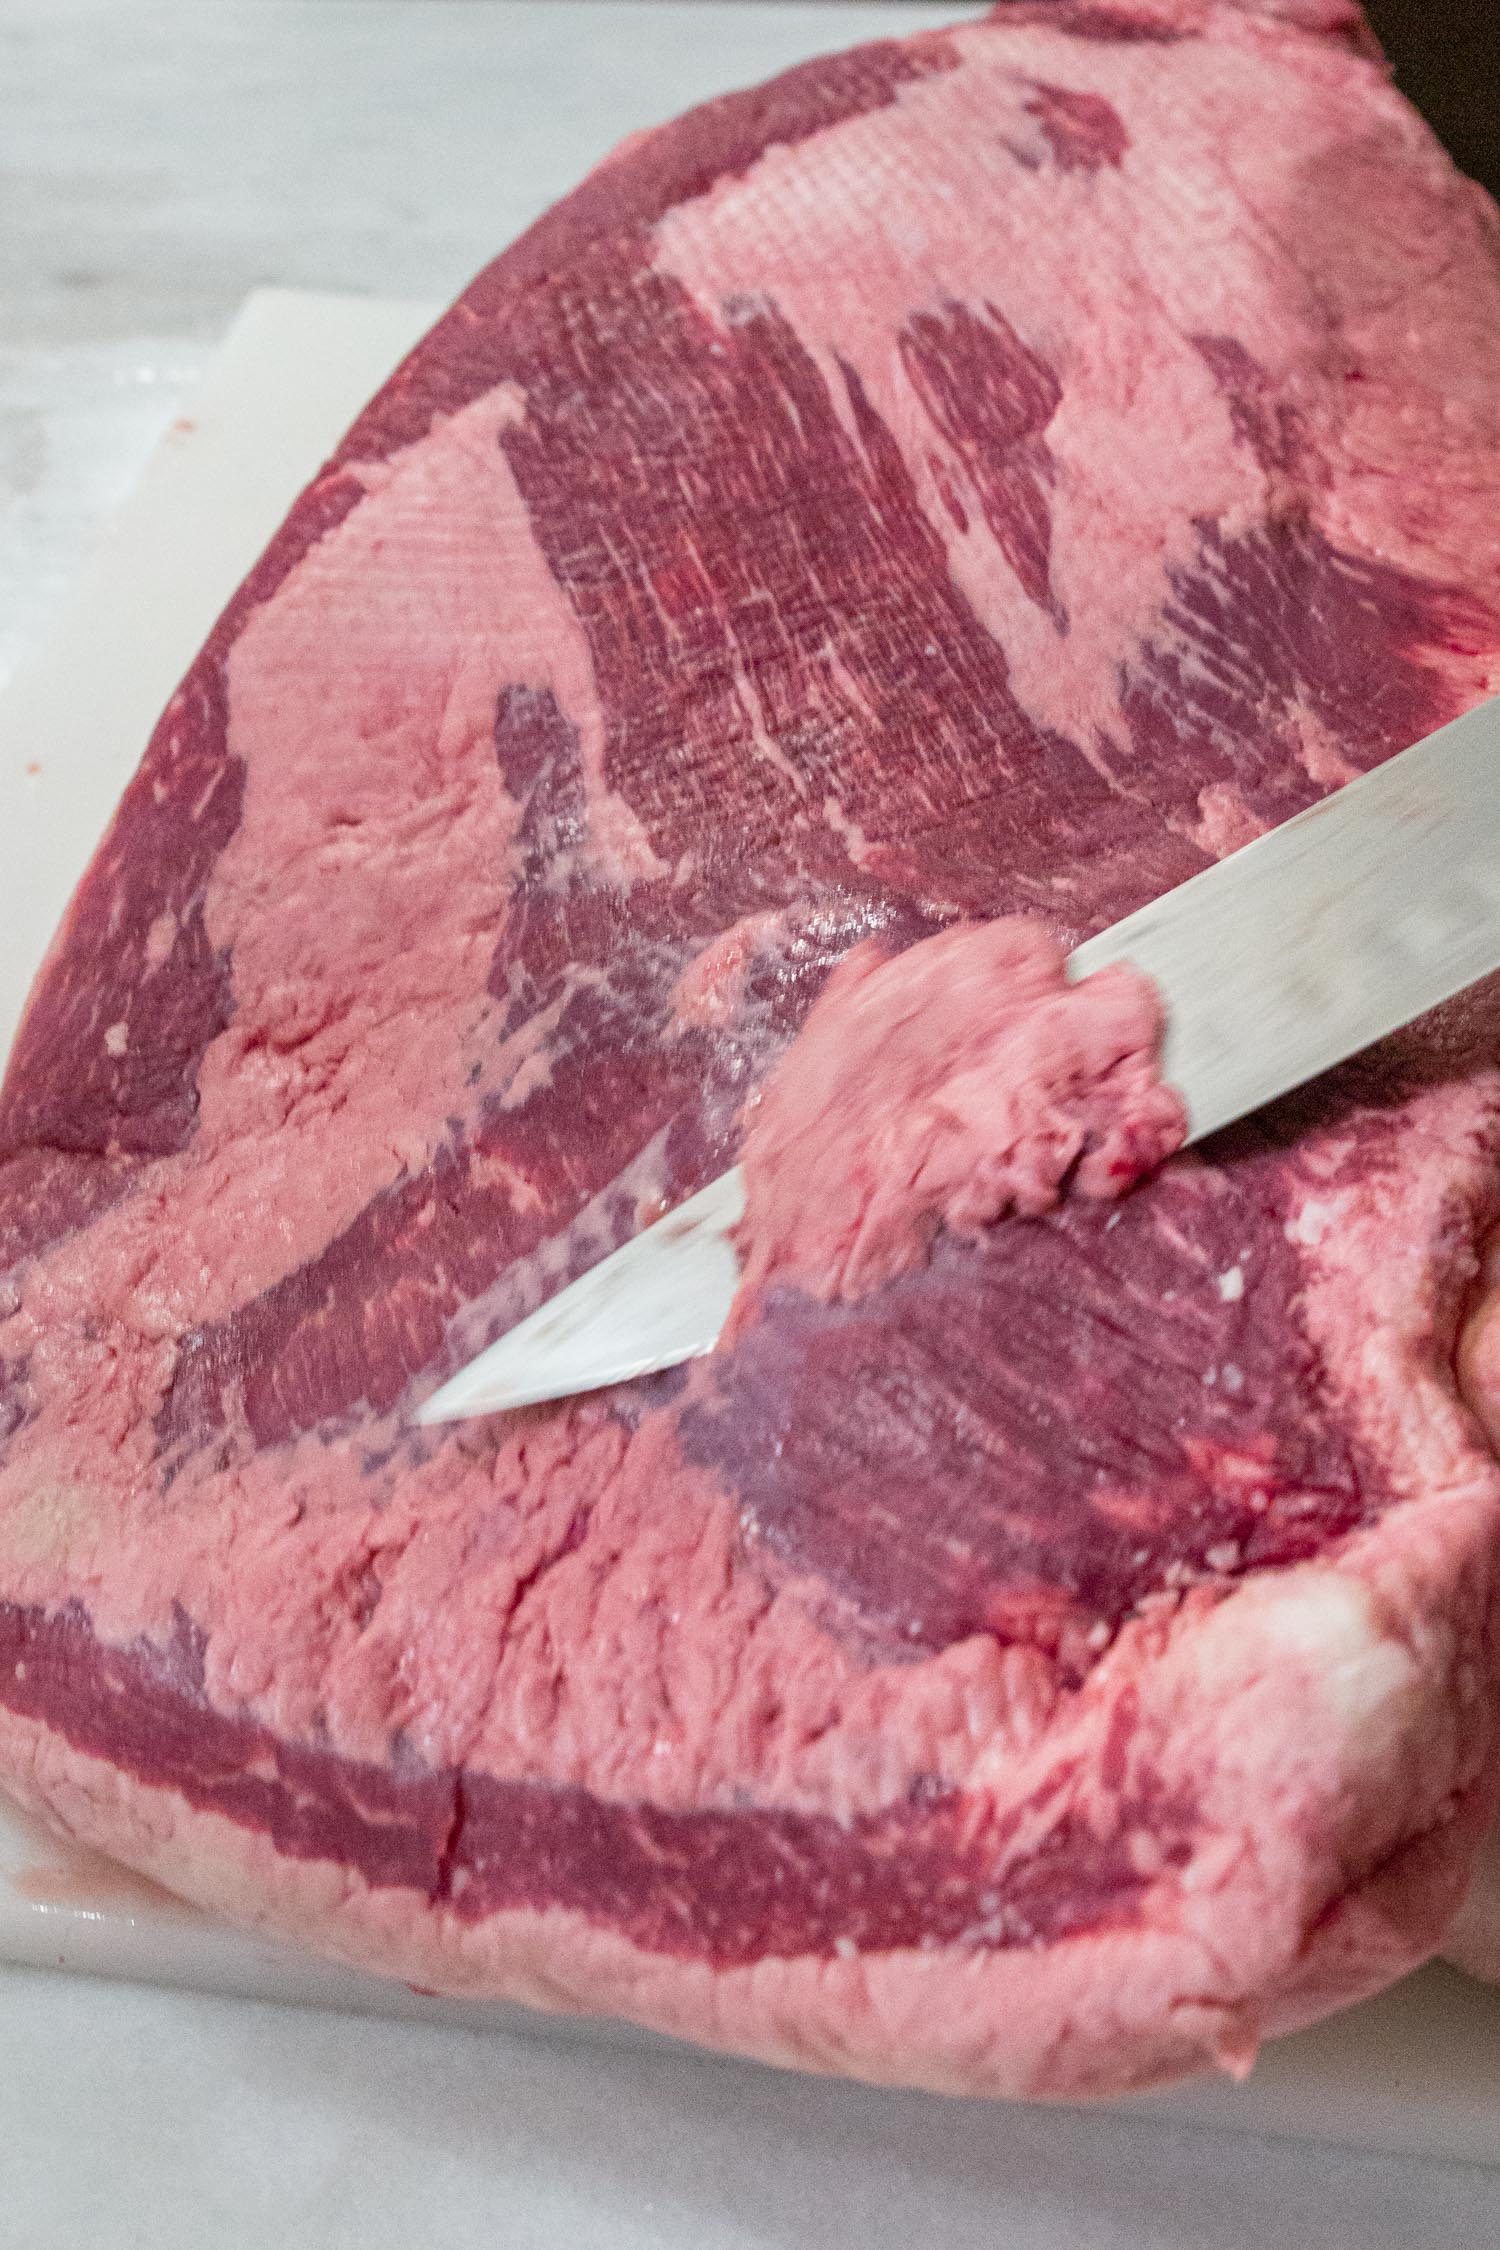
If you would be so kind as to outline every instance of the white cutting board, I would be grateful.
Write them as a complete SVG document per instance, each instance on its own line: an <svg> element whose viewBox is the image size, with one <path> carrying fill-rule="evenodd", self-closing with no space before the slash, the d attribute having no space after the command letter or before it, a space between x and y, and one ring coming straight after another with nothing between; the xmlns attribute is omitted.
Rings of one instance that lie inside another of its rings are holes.
<svg viewBox="0 0 1500 2250"><path fill-rule="evenodd" d="M31 976L161 709L235 585L359 409L431 319L431 306L267 291L249 300L215 364L107 532L57 634L0 699L0 1055L9 1045ZM1500 2164L1500 1995L1436 1966L1374 2002L1268 2050L1245 2086L1210 2080L1118 2106L1167 2119ZM275 1999L487 2025L547 2037L645 2043L630 2027L538 2017L518 2009L432 2001L241 1932L54 1838L0 1802L0 1960Z"/></svg>

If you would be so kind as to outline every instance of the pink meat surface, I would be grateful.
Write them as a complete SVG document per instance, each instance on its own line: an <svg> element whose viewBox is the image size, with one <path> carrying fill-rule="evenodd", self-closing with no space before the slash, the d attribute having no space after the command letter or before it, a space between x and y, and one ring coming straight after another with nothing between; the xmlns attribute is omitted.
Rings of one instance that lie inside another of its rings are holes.
<svg viewBox="0 0 1500 2250"><path fill-rule="evenodd" d="M892 957L877 940L865 940L833 971L800 1034L756 1101L742 1155L748 1206L740 1237L745 1285L725 1340L755 1324L766 1285L793 1282L814 1299L854 1298L917 1264L940 1228L972 1239L1010 1212L1036 1218L1058 1206L1065 1184L1091 1199L1116 1198L1182 1144L1187 1120L1179 1097L1157 1079L1162 1010L1150 982L1127 968L1106 969L1079 985L1066 985L1062 950L1039 924L1011 919L937 934Z"/></svg>
<svg viewBox="0 0 1500 2250"><path fill-rule="evenodd" d="M1461 1336L1457 1367L1460 1386L1495 1449L1500 1452L1500 1233L1491 1233ZM1500 1985L1500 1824L1497 1820L1478 1856L1461 1907L1443 1936L1443 1956L1479 1979Z"/></svg>
<svg viewBox="0 0 1500 2250"><path fill-rule="evenodd" d="M1461 1907L1447 1928L1442 1941L1443 1957L1483 1982L1500 1983L1500 1825L1494 1826L1480 1853Z"/></svg>
<svg viewBox="0 0 1500 2250"><path fill-rule="evenodd" d="M423 1985L602 2010L771 2059L945 2088L1067 2096L1250 2059L1259 2038L1382 1984L1432 1948L1459 1896L1494 1794L1500 1472L1454 1387L1455 1337L1500 1196L1500 992L1489 986L1135 1189L961 1235L862 1295L769 1285L732 1348L679 1374L510 1420L424 1433L411 1408L512 1318L734 1157L741 1115L845 954L1022 913L1068 947L1500 686L1500 306L1496 219L1395 93L1347 0L1018 0L977 25L821 61L630 143L486 272L378 396L238 595L167 711L41 975L0 1096L0 1776L64 1828L199 1900Z"/></svg>

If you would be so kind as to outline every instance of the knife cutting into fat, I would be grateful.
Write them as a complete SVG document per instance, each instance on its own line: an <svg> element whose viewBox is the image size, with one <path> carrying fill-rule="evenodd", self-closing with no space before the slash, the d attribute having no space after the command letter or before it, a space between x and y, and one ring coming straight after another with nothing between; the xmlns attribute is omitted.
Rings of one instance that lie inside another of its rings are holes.
<svg viewBox="0 0 1500 2250"><path fill-rule="evenodd" d="M1189 1141L1199 1140L1342 1061L1500 967L1500 698L1494 698L1076 948L1067 964L1073 981L1123 961L1152 977L1167 1007L1160 1070L1186 1102ZM468 1364L417 1411L424 1424L460 1419L563 1397L671 1367L712 1350L736 1292L739 1266L732 1238L745 1206L739 1169L726 1173L589 1270Z"/></svg>

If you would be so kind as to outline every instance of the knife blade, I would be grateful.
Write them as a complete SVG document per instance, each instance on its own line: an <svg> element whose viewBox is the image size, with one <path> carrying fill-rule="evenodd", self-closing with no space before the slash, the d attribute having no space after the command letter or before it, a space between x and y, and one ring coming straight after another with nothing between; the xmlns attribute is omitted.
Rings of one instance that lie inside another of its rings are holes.
<svg viewBox="0 0 1500 2250"><path fill-rule="evenodd" d="M1186 1102L1190 1142L1201 1139L1364 1048L1500 967L1500 699L1495 697L1079 946L1067 962L1072 980L1125 961L1154 979L1167 1008L1160 1069ZM744 1212L739 1170L723 1175L592 1268L473 1360L418 1409L417 1421L433 1424L561 1397L668 1368L713 1349L739 1278L732 1233Z"/></svg>

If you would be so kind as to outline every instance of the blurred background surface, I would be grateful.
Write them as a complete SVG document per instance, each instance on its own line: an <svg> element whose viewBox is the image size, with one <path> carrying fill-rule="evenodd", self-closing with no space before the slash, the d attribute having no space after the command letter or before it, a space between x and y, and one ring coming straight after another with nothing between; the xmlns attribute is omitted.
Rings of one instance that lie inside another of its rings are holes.
<svg viewBox="0 0 1500 2250"><path fill-rule="evenodd" d="M1500 0L1364 0L1369 18L1396 67L1398 83L1434 126L1464 170L1500 195Z"/></svg>

